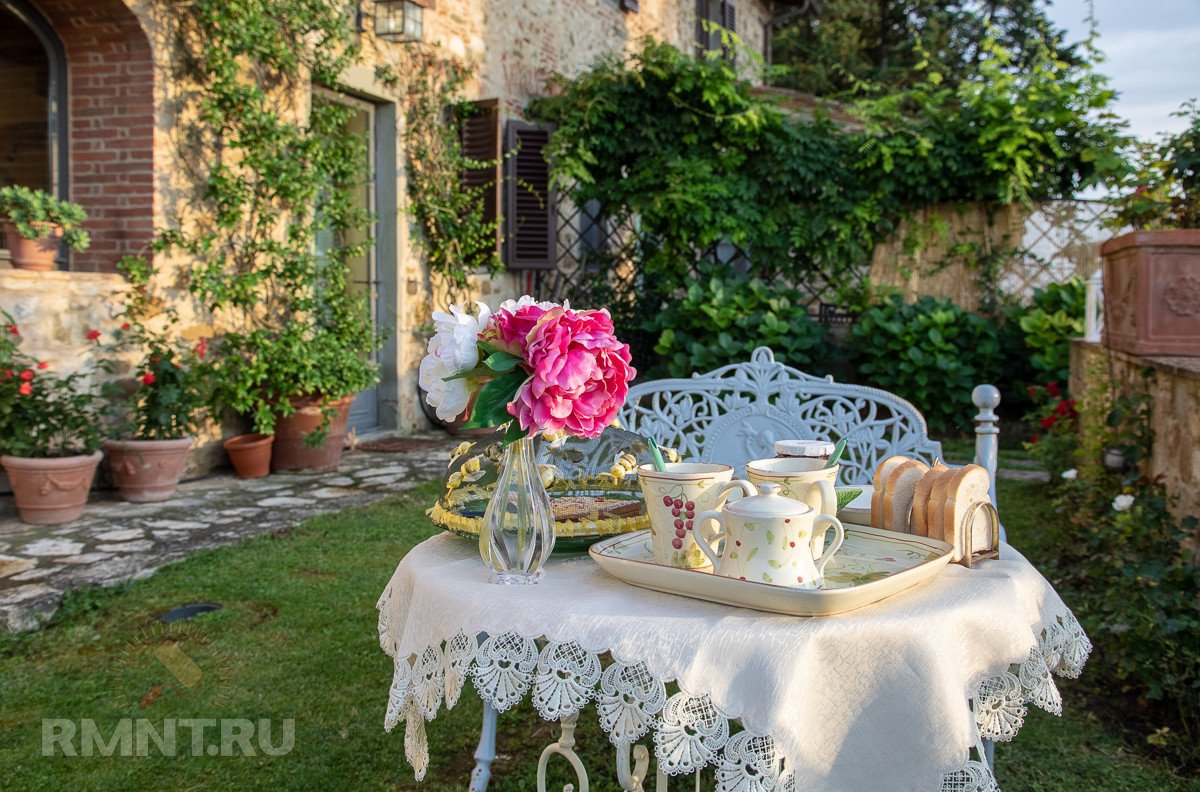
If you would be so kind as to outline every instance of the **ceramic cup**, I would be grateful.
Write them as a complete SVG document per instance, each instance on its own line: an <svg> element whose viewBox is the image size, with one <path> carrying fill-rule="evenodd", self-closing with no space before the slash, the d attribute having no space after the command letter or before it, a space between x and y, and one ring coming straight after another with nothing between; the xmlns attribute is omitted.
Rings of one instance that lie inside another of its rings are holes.
<svg viewBox="0 0 1200 792"><path fill-rule="evenodd" d="M713 561L715 574L750 581L806 589L820 588L824 582L825 567L844 542L844 528L838 519L830 514L817 515L806 505L792 498L783 497L777 484L765 483L759 486L759 494L730 504L720 512L704 512L699 515L697 547ZM833 542L822 552L816 548L830 527L835 531ZM712 546L724 539L719 557ZM713 522L721 529L712 533Z"/></svg>
<svg viewBox="0 0 1200 792"><path fill-rule="evenodd" d="M837 514L836 481L841 465L825 468L826 460L806 458L773 458L756 460L746 464L747 478L756 486L767 482L780 485L780 495L805 503L814 513L833 515ZM824 540L822 534L815 551L817 555L821 555Z"/></svg>
<svg viewBox="0 0 1200 792"><path fill-rule="evenodd" d="M733 480L733 468L727 465L712 463L667 463L665 471L657 471L652 464L643 464L638 469L638 478L644 497L651 528L655 561L660 564L683 568L704 568L710 565L709 558L697 547L694 532L696 515L705 510L720 510L731 492L740 490L745 496L754 495L755 489L745 480Z"/></svg>

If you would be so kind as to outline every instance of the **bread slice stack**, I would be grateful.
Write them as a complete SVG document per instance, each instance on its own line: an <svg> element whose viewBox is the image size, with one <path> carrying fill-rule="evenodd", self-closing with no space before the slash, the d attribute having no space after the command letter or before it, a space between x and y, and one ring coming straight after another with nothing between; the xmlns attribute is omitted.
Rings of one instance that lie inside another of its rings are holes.
<svg viewBox="0 0 1200 792"><path fill-rule="evenodd" d="M990 478L985 468L972 464L959 468L950 468L938 461L931 468L918 460L895 456L887 459L877 468L874 479L875 491L872 498L871 523L873 527L926 536L944 541L954 546L953 561L969 561L974 554L994 553L997 548L997 523L989 496Z"/></svg>

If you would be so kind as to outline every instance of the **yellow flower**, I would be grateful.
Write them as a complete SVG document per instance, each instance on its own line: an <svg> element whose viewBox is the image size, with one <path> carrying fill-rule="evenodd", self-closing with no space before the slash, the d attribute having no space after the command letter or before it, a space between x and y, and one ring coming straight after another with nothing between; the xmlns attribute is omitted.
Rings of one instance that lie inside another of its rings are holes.
<svg viewBox="0 0 1200 792"><path fill-rule="evenodd" d="M449 489L454 489L461 485L463 480L463 476L461 472L456 471L449 476L447 483Z"/></svg>

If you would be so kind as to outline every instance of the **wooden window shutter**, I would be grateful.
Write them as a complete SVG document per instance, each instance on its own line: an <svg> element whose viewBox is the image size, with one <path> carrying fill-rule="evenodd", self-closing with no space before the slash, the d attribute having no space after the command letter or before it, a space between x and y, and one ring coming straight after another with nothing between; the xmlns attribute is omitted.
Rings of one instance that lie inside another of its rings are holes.
<svg viewBox="0 0 1200 792"><path fill-rule="evenodd" d="M466 158L486 163L485 167L463 169L462 180L464 189L482 192L483 218L485 222L494 222L499 218L502 204L502 159L501 116L498 99L488 99L470 103L475 111L460 120L459 129L461 152ZM499 223L495 230L495 251L499 255L502 235ZM475 262L480 265L487 262Z"/></svg>
<svg viewBox="0 0 1200 792"><path fill-rule="evenodd" d="M736 33L736 10L733 0L725 0L722 4L722 17L721 22L722 26L732 33Z"/></svg>
<svg viewBox="0 0 1200 792"><path fill-rule="evenodd" d="M557 257L556 196L551 184L549 166L543 154L553 128L547 125L541 126L518 120L509 120L507 126L506 147L509 175L506 181L505 262L508 269L554 269Z"/></svg>

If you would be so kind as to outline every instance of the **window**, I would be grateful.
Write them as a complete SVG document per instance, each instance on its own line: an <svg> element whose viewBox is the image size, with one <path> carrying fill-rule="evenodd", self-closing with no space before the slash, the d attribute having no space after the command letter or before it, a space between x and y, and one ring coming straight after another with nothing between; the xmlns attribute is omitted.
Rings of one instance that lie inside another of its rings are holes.
<svg viewBox="0 0 1200 792"><path fill-rule="evenodd" d="M556 265L556 197L544 153L552 128L515 119L505 120L496 98L474 102L472 111L459 120L461 152L468 158L484 165L463 171L463 188L482 193L484 220L501 221L496 230L495 248L509 270L551 269Z"/></svg>
<svg viewBox="0 0 1200 792"><path fill-rule="evenodd" d="M722 41L722 29L736 33L736 12L734 0L696 0L696 52L698 57L709 51L722 51L727 59L733 61L734 55L731 49L725 46Z"/></svg>
<svg viewBox="0 0 1200 792"><path fill-rule="evenodd" d="M432 6L433 0L376 0L375 11L375 34L382 38L398 41L419 41L423 39L424 19L424 10Z"/></svg>
<svg viewBox="0 0 1200 792"><path fill-rule="evenodd" d="M0 29L6 32L4 46L0 48L0 187L16 184L42 190L65 197L67 123L65 108L66 59L61 43L45 19L24 0L0 0Z"/></svg>

